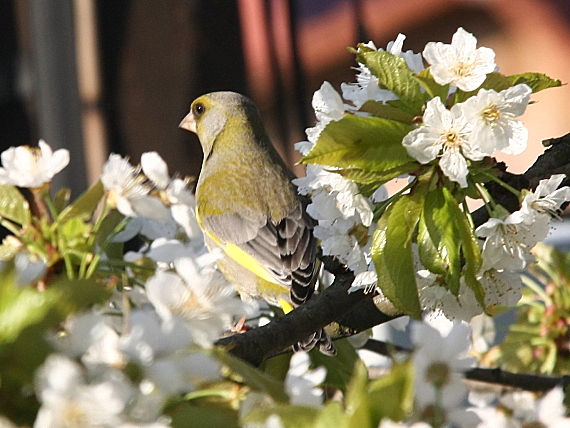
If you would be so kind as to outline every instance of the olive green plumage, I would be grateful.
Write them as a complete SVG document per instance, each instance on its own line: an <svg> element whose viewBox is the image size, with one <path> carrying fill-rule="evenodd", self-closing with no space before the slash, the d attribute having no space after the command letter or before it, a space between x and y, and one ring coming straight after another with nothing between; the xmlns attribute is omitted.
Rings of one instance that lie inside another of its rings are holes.
<svg viewBox="0 0 570 428"><path fill-rule="evenodd" d="M298 305L311 296L314 285L316 241L312 233L313 221L305 212L306 201L300 197L291 181L294 177L272 145L265 131L258 111L252 101L242 95L231 92L217 92L201 96L192 103L190 112L179 126L197 133L204 152L204 159L196 190L197 212L200 225L206 234L207 243L210 249L221 247L225 254L218 262L219 267L229 280L234 283L242 296L248 298L262 298L276 306L284 300Z"/></svg>

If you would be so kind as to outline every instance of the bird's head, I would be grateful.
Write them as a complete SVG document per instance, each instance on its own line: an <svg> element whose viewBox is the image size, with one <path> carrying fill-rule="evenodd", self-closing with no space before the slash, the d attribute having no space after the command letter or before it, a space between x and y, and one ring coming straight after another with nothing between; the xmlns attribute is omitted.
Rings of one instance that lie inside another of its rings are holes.
<svg viewBox="0 0 570 428"><path fill-rule="evenodd" d="M197 134L200 140L205 156L208 156L212 149L215 141L228 124L232 124L234 128L241 126L262 126L258 111L253 102L248 98L240 94L233 92L214 92L200 96L193 101L190 107L190 111L184 118L179 125L179 127L193 132Z"/></svg>

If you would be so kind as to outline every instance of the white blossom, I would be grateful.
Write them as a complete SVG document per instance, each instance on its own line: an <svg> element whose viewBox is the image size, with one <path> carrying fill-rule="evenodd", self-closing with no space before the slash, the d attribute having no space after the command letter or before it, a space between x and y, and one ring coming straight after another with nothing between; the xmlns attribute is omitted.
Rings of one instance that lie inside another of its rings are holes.
<svg viewBox="0 0 570 428"><path fill-rule="evenodd" d="M45 183L49 183L55 175L65 168L69 162L69 151L65 149L60 149L53 152L49 145L42 140L40 140L37 147L24 146L12 147L6 150L0 155L3 165L0 169L0 184L5 185L12 185L25 188L39 188Z"/></svg>
<svg viewBox="0 0 570 428"><path fill-rule="evenodd" d="M108 193L107 199L112 207L116 207L119 212L128 217L136 217L140 215L154 219L163 221L167 219L167 211L162 202L158 199L149 195L152 187L145 183L145 177L141 175L139 169L132 166L127 160L116 154L111 154L108 160L104 165L101 180Z"/></svg>
<svg viewBox="0 0 570 428"><path fill-rule="evenodd" d="M485 294L484 300L486 308L491 308L498 305L505 306L514 306L520 299L522 295L522 290L523 284L519 274L508 270L504 270L488 269L478 278L483 287Z"/></svg>
<svg viewBox="0 0 570 428"><path fill-rule="evenodd" d="M119 341L119 349L132 360L137 362L145 366L151 366L155 361L168 357L181 349L187 348L193 344L192 338L188 328L184 325L182 321L176 318L166 323L161 321L160 317L153 311L149 311L141 309L136 309L131 312L128 325L128 331L123 333Z"/></svg>
<svg viewBox="0 0 570 428"><path fill-rule="evenodd" d="M344 115L344 105L341 97L338 93L328 81L325 81L321 86L314 94L312 100L312 106L314 110L317 121L317 123L314 127L306 129L306 133L309 141L314 144L317 140L320 134L329 122L341 120Z"/></svg>
<svg viewBox="0 0 570 428"><path fill-rule="evenodd" d="M103 315L94 312L90 312L74 317L67 322L66 335L59 338L56 343L58 347L69 356L76 358L80 357L82 361L87 367L91 367L95 365L105 365L118 368L122 368L128 362L119 347L119 335L115 329L111 326Z"/></svg>
<svg viewBox="0 0 570 428"><path fill-rule="evenodd" d="M483 82L488 74L494 71L496 67L495 62L495 54L492 49L483 47L476 48L477 40L473 35L460 27L453 36L451 44L446 44L439 42L429 42L424 49L423 55L426 60L431 66L431 73L436 82L441 85L452 84L456 86L460 89L467 92L477 89Z"/></svg>
<svg viewBox="0 0 570 428"><path fill-rule="evenodd" d="M168 168L166 163L157 152L146 152L141 155L141 167L143 172L148 179L152 181L155 186L160 189L166 189L170 182L170 177L168 173Z"/></svg>
<svg viewBox="0 0 570 428"><path fill-rule="evenodd" d="M323 366L309 371L310 359L306 352L297 352L291 358L289 369L285 379L285 387L286 391L289 396L291 404L318 408L323 406L323 390L317 386L325 380L326 370Z"/></svg>
<svg viewBox="0 0 570 428"><path fill-rule="evenodd" d="M376 271L372 265L372 270L368 270L363 272L358 273L352 283L350 289L349 287L348 293L351 293L361 289L365 291L365 292L374 290L377 284L377 280L378 280Z"/></svg>
<svg viewBox="0 0 570 428"><path fill-rule="evenodd" d="M449 320L459 320L468 321L483 311L476 299L475 295L471 288L467 287L463 279L461 279L458 296L456 296L446 287L440 284L437 276L426 270L420 270L416 272L418 292L422 309L432 312L431 317L437 317L443 315Z"/></svg>
<svg viewBox="0 0 570 428"><path fill-rule="evenodd" d="M210 355L206 354L201 351L193 351L183 350L174 354L156 360L146 368L146 374L150 382L168 395L187 393L195 390L203 384L221 380L220 369L219 363Z"/></svg>
<svg viewBox="0 0 570 428"><path fill-rule="evenodd" d="M243 303L235 294L235 289L224 280L219 272L212 265L215 256L208 254L196 260L188 257L178 258L174 262L176 273L159 271L147 281L146 288L149 299L164 322L169 324L175 318L181 318L187 325L194 340L203 346L210 347L223 331L230 328L234 317L245 314L245 307Z"/></svg>
<svg viewBox="0 0 570 428"><path fill-rule="evenodd" d="M317 220L318 224L314 229L314 233L322 242L323 254L335 256L352 270L357 273L367 270L368 263L366 251L362 248L367 244L368 238L362 235L360 229L371 225L373 217L372 204L369 199L360 194L355 183L333 172L327 171L322 166L314 165L308 165L306 176L293 180L301 195L311 194L311 202L307 207L307 213ZM309 147L310 143L303 143L297 147L304 151Z"/></svg>
<svg viewBox="0 0 570 428"><path fill-rule="evenodd" d="M179 178L170 178L167 165L157 152L146 152L141 155L141 168L147 178L152 182L156 189L160 190L160 195L170 208L170 214L168 220L159 223L156 227L160 227L162 223L172 228L171 224L177 224L182 227L188 237L203 240L202 234L197 223L195 215L195 197L188 188L188 180L183 180Z"/></svg>
<svg viewBox="0 0 570 428"><path fill-rule="evenodd" d="M525 221L525 216L523 212L517 211L509 215L505 219L491 218L476 229L477 236L486 238L482 248L483 265L480 271L484 272L491 268L513 270L523 270L529 262L535 260L530 251L536 244L548 235L550 218L547 214L536 214L531 223Z"/></svg>
<svg viewBox="0 0 570 428"><path fill-rule="evenodd" d="M133 217L122 230L114 236L112 242L126 242L138 235L144 236L150 240L153 240L161 238L174 238L181 233L181 230L178 223L167 213L167 219L163 220L157 220L146 217Z"/></svg>
<svg viewBox="0 0 570 428"><path fill-rule="evenodd" d="M468 326L457 322L445 337L441 336L439 332L429 325L422 323L418 323L413 330L412 338L414 343L417 347L413 357L416 372L415 381L415 396L418 403L422 408L429 405L435 405L447 411L456 409L467 395L467 388L463 380L463 372L470 368L475 360L465 356L469 349L469 339L470 331Z"/></svg>
<svg viewBox="0 0 570 428"><path fill-rule="evenodd" d="M482 313L472 318L469 323L472 330L471 340L473 349L477 352L482 353L488 351L495 341L496 333L495 325L492 317L484 313Z"/></svg>
<svg viewBox="0 0 570 428"><path fill-rule="evenodd" d="M565 417L566 409L563 403L564 395L562 388L556 387L548 392L542 398L537 399L536 394L528 391L515 391L505 394L499 398L498 403L494 402L495 393L476 401L472 399L473 394L470 394L470 402L474 402L478 406L471 409L483 420L478 428L517 428L529 426L537 426L553 428L570 428L570 418Z"/></svg>
<svg viewBox="0 0 570 428"><path fill-rule="evenodd" d="M314 236L321 240L321 246L324 255L330 255L336 257L351 270L357 274L368 270L368 255L364 248L360 245L358 240L355 235L336 226L342 222L339 221L331 226L315 226L314 231Z"/></svg>
<svg viewBox="0 0 570 428"><path fill-rule="evenodd" d="M479 150L478 146L474 145L469 136L472 126L466 119L459 104L455 105L448 111L438 97L430 100L427 104L423 119L423 126L409 132L404 138L402 142L409 155L425 164L440 156L439 165L444 174L452 180L457 182L463 187L467 187L468 164L466 158L476 161L483 159L485 154Z"/></svg>
<svg viewBox="0 0 570 428"><path fill-rule="evenodd" d="M556 387L550 391L543 397L540 400L537 406L535 418L531 418L528 422L538 422L548 427L559 428L570 428L570 418L566 417L566 408L564 404L564 390L560 387Z"/></svg>
<svg viewBox="0 0 570 428"><path fill-rule="evenodd" d="M422 55L419 53L415 53L411 50L403 52L403 44L406 38L404 34L399 33L395 41L390 41L387 45L386 51L391 53L404 59L409 67L413 72L418 73L424 69L424 63L423 65Z"/></svg>
<svg viewBox="0 0 570 428"><path fill-rule="evenodd" d="M39 370L36 383L39 397L42 404L34 424L34 428L57 428L70 426L93 427L108 426L118 426L124 419L123 413L133 393L131 385L126 381L120 372L108 371L102 379L93 383L86 383L82 368L75 362L59 354L51 354Z"/></svg>
<svg viewBox="0 0 570 428"><path fill-rule="evenodd" d="M537 214L549 214L554 216L558 216L558 211L563 203L570 200L570 188L566 186L558 188L561 183L565 178L565 174L552 175L549 179L540 180L539 184L534 192L530 192L525 195L521 204L521 210L527 223L531 223Z"/></svg>
<svg viewBox="0 0 570 428"><path fill-rule="evenodd" d="M474 145L477 145L482 152L491 156L496 149L509 154L520 154L527 147L528 131L521 121L514 119L523 114L530 100L531 88L524 84L520 84L497 93L493 90L480 89L476 96L468 98L462 105L462 110L469 122L473 124L473 129L469 137Z"/></svg>

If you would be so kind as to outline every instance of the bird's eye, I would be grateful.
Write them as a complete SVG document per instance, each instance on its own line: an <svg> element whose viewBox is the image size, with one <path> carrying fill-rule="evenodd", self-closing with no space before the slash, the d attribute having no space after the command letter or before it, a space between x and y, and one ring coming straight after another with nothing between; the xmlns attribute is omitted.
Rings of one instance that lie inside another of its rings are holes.
<svg viewBox="0 0 570 428"><path fill-rule="evenodd" d="M203 103L198 103L193 106L194 115L197 116L199 116L203 114L205 112L206 108Z"/></svg>

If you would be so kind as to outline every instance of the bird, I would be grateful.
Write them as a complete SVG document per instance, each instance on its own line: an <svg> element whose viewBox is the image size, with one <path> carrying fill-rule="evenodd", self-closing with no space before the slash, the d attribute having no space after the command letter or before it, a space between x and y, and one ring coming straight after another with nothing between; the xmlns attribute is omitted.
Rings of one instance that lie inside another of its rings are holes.
<svg viewBox="0 0 570 428"><path fill-rule="evenodd" d="M197 221L204 233L206 245L210 250L221 249L223 254L217 261L218 268L235 287L243 299L262 299L272 305L281 307L287 312L309 300L314 293L318 267L317 256L317 240L313 234L314 221L305 210L310 200L299 194L292 180L296 177L286 165L272 144L265 129L259 112L252 100L238 93L226 91L204 94L191 102L190 111L179 124L180 128L196 133L202 147L204 156L195 192ZM295 345L294 350L308 350L317 345L323 354L333 355L336 351L329 336L322 330Z"/></svg>

